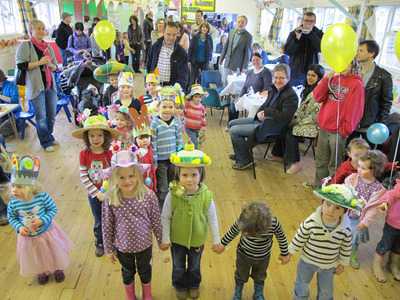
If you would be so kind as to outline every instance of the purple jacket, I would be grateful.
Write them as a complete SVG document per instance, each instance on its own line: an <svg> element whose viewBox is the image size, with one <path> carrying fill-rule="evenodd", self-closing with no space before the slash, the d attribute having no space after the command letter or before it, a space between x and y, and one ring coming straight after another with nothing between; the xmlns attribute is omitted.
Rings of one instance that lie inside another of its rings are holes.
<svg viewBox="0 0 400 300"><path fill-rule="evenodd" d="M75 33L69 37L68 42L68 50L72 52L74 55L74 61L78 61L83 59L83 53L78 54L77 52L83 49L86 49L90 54L92 51L92 47L91 42L89 37L83 33L79 36Z"/></svg>

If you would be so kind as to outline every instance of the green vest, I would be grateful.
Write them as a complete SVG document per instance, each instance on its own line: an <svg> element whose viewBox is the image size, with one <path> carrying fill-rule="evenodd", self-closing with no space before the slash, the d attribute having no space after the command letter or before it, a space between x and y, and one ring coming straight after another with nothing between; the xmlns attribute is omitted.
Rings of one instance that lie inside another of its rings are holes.
<svg viewBox="0 0 400 300"><path fill-rule="evenodd" d="M201 182L198 190L191 200L189 200L185 192L182 196L176 196L176 190L170 188L171 196L171 205L173 214L172 215L170 237L172 242L184 246L188 248L193 247L198 247L203 246L207 238L207 221L206 214L211 203L213 193L209 191L206 185Z"/></svg>

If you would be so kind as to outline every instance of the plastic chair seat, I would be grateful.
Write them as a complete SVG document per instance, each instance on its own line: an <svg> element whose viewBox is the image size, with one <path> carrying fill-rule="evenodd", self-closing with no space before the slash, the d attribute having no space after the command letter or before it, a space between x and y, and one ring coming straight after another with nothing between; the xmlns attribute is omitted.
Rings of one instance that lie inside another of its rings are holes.
<svg viewBox="0 0 400 300"><path fill-rule="evenodd" d="M30 107L29 111L25 112L22 112L14 113L14 116L16 120L17 129L19 129L19 124L20 120L22 124L21 127L21 140L23 140L25 136L25 133L26 121L28 121L35 127L36 127L36 123L31 119L33 118L35 114L33 110Z"/></svg>

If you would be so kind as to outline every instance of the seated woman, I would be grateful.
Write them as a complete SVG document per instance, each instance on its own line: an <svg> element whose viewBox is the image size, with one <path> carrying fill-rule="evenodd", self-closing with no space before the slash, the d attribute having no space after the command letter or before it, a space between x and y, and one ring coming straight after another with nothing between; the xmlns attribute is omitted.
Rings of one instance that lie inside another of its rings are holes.
<svg viewBox="0 0 400 300"><path fill-rule="evenodd" d="M235 103L244 95L252 89L254 93L260 92L261 93L271 90L272 80L271 72L263 66L263 61L261 55L258 53L254 53L251 57L251 62L254 68L254 69L248 72L247 74L245 83L238 98L235 99L231 102L229 112L229 121L233 120L238 118L238 113L235 107Z"/></svg>
<svg viewBox="0 0 400 300"><path fill-rule="evenodd" d="M86 53L91 53L92 51L92 46L91 41L89 37L83 33L84 27L82 22L77 22L75 25L75 33L70 36L68 40L68 48L74 55L74 61L78 61L83 59L83 54Z"/></svg>
<svg viewBox="0 0 400 300"><path fill-rule="evenodd" d="M3 71L0 69L0 103L3 103L8 104L6 103L15 104L19 104L19 89L17 85L12 81L8 80ZM14 111L14 113L19 112L23 109L19 108L18 109Z"/></svg>

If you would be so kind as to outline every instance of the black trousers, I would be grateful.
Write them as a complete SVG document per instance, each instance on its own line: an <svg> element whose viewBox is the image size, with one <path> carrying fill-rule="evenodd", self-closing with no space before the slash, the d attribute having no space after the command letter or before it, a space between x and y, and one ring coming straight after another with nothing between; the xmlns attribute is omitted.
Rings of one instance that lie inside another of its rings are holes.
<svg viewBox="0 0 400 300"><path fill-rule="evenodd" d="M134 277L136 273L136 268L139 274L140 279L143 284L147 284L151 281L152 269L150 262L152 257L152 245L150 247L141 252L135 253L126 253L120 252L117 248L117 257L119 261L122 266L121 271L124 285L130 285L134 281Z"/></svg>

